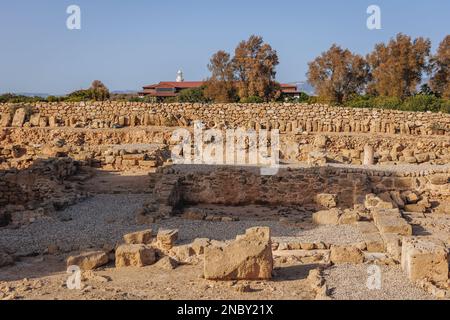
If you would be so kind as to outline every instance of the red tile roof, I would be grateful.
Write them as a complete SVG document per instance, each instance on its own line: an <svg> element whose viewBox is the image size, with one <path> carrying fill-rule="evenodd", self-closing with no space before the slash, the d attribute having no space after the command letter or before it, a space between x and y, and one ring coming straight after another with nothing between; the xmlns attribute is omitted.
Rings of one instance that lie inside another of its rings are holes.
<svg viewBox="0 0 450 320"><path fill-rule="evenodd" d="M178 94L175 92L156 92L156 88L174 88L175 90L179 89L180 90L192 88L196 88L200 87L206 83L205 81L185 81L181 82L171 81L164 81L157 84L148 85L143 87L143 91L139 94L150 95L160 97L172 97ZM294 84L280 84L281 90L284 93L298 93L297 86Z"/></svg>
<svg viewBox="0 0 450 320"><path fill-rule="evenodd" d="M155 84L142 87L145 89L163 88L179 88L181 89L194 88L202 86L206 82L202 81L186 81L182 82L168 81L164 81L157 84Z"/></svg>

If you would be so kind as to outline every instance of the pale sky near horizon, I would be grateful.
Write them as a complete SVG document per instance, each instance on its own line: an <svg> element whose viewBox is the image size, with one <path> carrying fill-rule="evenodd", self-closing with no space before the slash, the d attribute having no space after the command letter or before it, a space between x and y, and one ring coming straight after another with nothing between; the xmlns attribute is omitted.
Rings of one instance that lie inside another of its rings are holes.
<svg viewBox="0 0 450 320"><path fill-rule="evenodd" d="M302 81L306 79L307 63L335 43L361 54L368 54L377 42L386 42L400 32L416 37L423 36L432 39L433 51L450 31L450 1L446 0L314 0L287 0L283 1L253 0L178 0L167 1L143 0L42 0L36 1L16 0L12 1L0 0L0 93L15 92L63 94L88 86L95 79L101 80L112 90L139 90L143 85L166 80L175 81L177 69L183 69L186 80L202 80L208 76L207 64L211 55L221 49L232 52L239 41L247 38L252 34L260 35L277 50L281 62L277 69L277 80L284 82ZM367 7L373 3L381 7L382 30L367 30ZM70 30L66 29L67 7L74 4L81 8L81 30Z"/></svg>

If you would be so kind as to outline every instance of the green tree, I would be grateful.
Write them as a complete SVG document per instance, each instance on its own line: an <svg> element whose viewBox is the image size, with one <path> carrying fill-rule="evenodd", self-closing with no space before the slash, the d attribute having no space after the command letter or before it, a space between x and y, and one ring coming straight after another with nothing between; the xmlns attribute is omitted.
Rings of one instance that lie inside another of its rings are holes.
<svg viewBox="0 0 450 320"><path fill-rule="evenodd" d="M216 102L222 103L233 102L237 101L236 89L234 85L235 81L233 66L231 59L230 54L224 51L219 51L213 55L208 66L208 68L211 73L211 77L207 80L204 93L206 97Z"/></svg>
<svg viewBox="0 0 450 320"><path fill-rule="evenodd" d="M193 88L182 90L177 97L176 101L183 103L205 103L209 102L209 99L205 97L204 92L205 88L203 86L199 88Z"/></svg>
<svg viewBox="0 0 450 320"><path fill-rule="evenodd" d="M381 43L376 45L374 51L366 57L370 65L372 80L368 87L370 93L374 95L397 97L403 99L414 94L421 81L423 72L427 70L427 66L431 44L429 39L419 38L412 40L409 36L399 33L395 39L391 39L387 45Z"/></svg>
<svg viewBox="0 0 450 320"><path fill-rule="evenodd" d="M277 98L279 94L279 87L275 80L276 72L275 68L279 63L277 52L268 44L264 42L262 37L253 35L246 41L240 42L235 50L235 55L233 59L233 65L237 81L236 83L238 94L241 100L251 97L259 97L266 101Z"/></svg>
<svg viewBox="0 0 450 320"><path fill-rule="evenodd" d="M430 88L440 96L450 99L450 35L447 35L441 43L439 47L436 55L432 57L431 62L431 68L432 76L430 80Z"/></svg>
<svg viewBox="0 0 450 320"><path fill-rule="evenodd" d="M343 49L334 43L329 50L323 53L313 61L309 63L309 70L307 74L308 80L315 89L316 93L326 101L334 103L341 103L347 100L353 95L363 92L369 75L369 71L367 63L361 55L354 54L347 49Z"/></svg>

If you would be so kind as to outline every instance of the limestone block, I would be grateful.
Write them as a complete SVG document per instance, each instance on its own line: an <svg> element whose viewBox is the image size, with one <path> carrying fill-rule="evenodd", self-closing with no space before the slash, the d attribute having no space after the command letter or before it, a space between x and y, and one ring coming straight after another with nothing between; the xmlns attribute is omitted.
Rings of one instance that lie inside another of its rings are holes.
<svg viewBox="0 0 450 320"><path fill-rule="evenodd" d="M315 201L319 206L327 208L335 208L337 204L337 195L335 194L329 194L323 193L321 194L317 194L315 197Z"/></svg>
<svg viewBox="0 0 450 320"><path fill-rule="evenodd" d="M448 253L448 249L440 241L415 237L403 238L401 265L411 281L425 280L437 282L447 282L449 278Z"/></svg>
<svg viewBox="0 0 450 320"><path fill-rule="evenodd" d="M269 279L272 277L273 263L270 232L270 229L266 227L256 227L247 230L245 235L239 237L234 241L225 247L218 247L212 246L205 248L204 271L204 275L205 279L214 280L254 280Z"/></svg>
<svg viewBox="0 0 450 320"><path fill-rule="evenodd" d="M358 213L352 210L346 209L339 218L339 224L353 224L359 221L360 219L360 217Z"/></svg>
<svg viewBox="0 0 450 320"><path fill-rule="evenodd" d="M394 216L379 216L375 221L376 226L377 226L381 233L392 233L400 235L408 236L412 235L412 227L403 218L399 218Z"/></svg>
<svg viewBox="0 0 450 320"><path fill-rule="evenodd" d="M105 252L101 251L94 251L92 252L86 252L76 256L72 256L68 257L67 262L67 266L78 266L82 270L93 270L108 263L109 261L108 256Z"/></svg>
<svg viewBox="0 0 450 320"><path fill-rule="evenodd" d="M172 249L175 243L178 238L178 232L177 228L172 230L159 230L157 236L157 241L159 246L163 249L168 250Z"/></svg>
<svg viewBox="0 0 450 320"><path fill-rule="evenodd" d="M35 113L30 116L30 122L31 126L35 127L39 127L40 121L40 113Z"/></svg>
<svg viewBox="0 0 450 320"><path fill-rule="evenodd" d="M349 263L352 264L359 264L364 262L364 255L361 250L353 246L333 245L331 248L330 258L332 263L337 264Z"/></svg>
<svg viewBox="0 0 450 320"><path fill-rule="evenodd" d="M373 165L374 163L374 150L372 146L368 145L367 144L364 148L364 156L363 165Z"/></svg>
<svg viewBox="0 0 450 320"><path fill-rule="evenodd" d="M149 230L145 230L132 233L124 235L124 240L126 244L149 244L152 240L152 231L150 228Z"/></svg>
<svg viewBox="0 0 450 320"><path fill-rule="evenodd" d="M8 112L4 112L3 114L2 112L1 118L0 127L9 127L11 125L12 119L12 115Z"/></svg>
<svg viewBox="0 0 450 320"><path fill-rule="evenodd" d="M339 218L342 212L338 209L337 208L333 208L333 209L315 212L313 215L313 221L315 224L324 225L335 225L339 224Z"/></svg>
<svg viewBox="0 0 450 320"><path fill-rule="evenodd" d="M374 233L372 233L364 234L364 240L366 244L366 250L369 252L383 252L385 251L385 247L384 242L382 238L378 232Z"/></svg>
<svg viewBox="0 0 450 320"><path fill-rule="evenodd" d="M14 127L22 127L25 122L25 121L27 114L26 110L24 108L20 108L18 109L17 109L14 115L11 126Z"/></svg>
<svg viewBox="0 0 450 320"><path fill-rule="evenodd" d="M398 234L392 234L386 233L381 235L385 246L386 252L388 254L397 261L401 261L402 247L402 236L396 235Z"/></svg>
<svg viewBox="0 0 450 320"><path fill-rule="evenodd" d="M197 255L201 255L204 254L205 248L211 245L211 243L209 239L205 238L196 238L191 245L192 248Z"/></svg>
<svg viewBox="0 0 450 320"><path fill-rule="evenodd" d="M147 246L143 244L125 244L127 245L122 245L117 248L115 254L115 262L116 268L127 267L141 267L153 264L156 262L156 257L155 250L151 247Z"/></svg>

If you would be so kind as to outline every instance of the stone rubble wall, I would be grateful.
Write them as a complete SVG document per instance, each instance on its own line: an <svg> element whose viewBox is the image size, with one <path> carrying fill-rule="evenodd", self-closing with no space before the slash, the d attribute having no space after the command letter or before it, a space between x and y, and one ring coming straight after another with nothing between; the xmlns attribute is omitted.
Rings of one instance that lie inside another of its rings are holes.
<svg viewBox="0 0 450 320"><path fill-rule="evenodd" d="M158 161L153 164L161 165L170 155L170 151L174 146L176 142L171 140L174 127L141 127L117 129L103 129L69 128L0 128L0 169L19 168L24 168L30 165L38 156L55 156L58 152L81 161L86 161L90 159L100 166L111 165L113 169L122 170L131 166L138 168L140 161ZM374 147L375 164L420 164L425 163L441 165L450 163L450 136L417 136L413 138L406 138L402 135L382 135L343 133L285 133L280 135L280 160L290 162L305 162L314 163L318 158L324 163L338 163L358 165L362 163L366 143ZM136 160L129 156L124 157L116 149L121 146L127 145L126 154L135 154ZM150 145L155 145L156 151L141 150L145 145L148 150ZM151 162L142 162L142 168L148 168ZM59 148L55 147L55 143L65 145Z"/></svg>
<svg viewBox="0 0 450 320"><path fill-rule="evenodd" d="M15 224L27 223L32 217L43 216L56 209L57 210L72 204L86 196L79 189L76 182L69 181L71 177L79 173L81 165L80 163L69 158L56 158L52 159L43 159L35 161L29 168L22 170L15 169L7 170L0 170L0 217L6 214L12 217L12 222Z"/></svg>
<svg viewBox="0 0 450 320"><path fill-rule="evenodd" d="M139 169L149 169L162 165L166 159L170 157L170 153L167 149L166 143L170 138L170 134L164 130L150 130L138 129L129 131L112 129L107 131L87 129L47 128L5 128L0 130L0 169L23 169L32 165L34 161L41 158L70 157L78 161L82 161L90 166L116 170Z"/></svg>
<svg viewBox="0 0 450 320"><path fill-rule="evenodd" d="M170 195L176 192L182 204L215 204L236 206L253 204L274 205L312 205L315 201L315 197L319 194L336 194L339 208L352 208L358 204L363 204L368 194L395 191L413 191L423 193L446 194L450 197L450 171L448 167L438 170L397 172L354 168L324 167L296 168L282 168L276 176L262 176L257 168L248 167L235 168L220 166L199 166L195 167L181 166L171 166L158 169L157 178L158 193L160 198L164 198L159 190L170 189ZM173 191L174 185L173 180L177 180L177 190ZM161 204L167 205L167 199L160 199ZM166 188L160 186L166 184Z"/></svg>
<svg viewBox="0 0 450 320"><path fill-rule="evenodd" d="M58 126L75 127L108 128L128 126L186 126L195 120L201 120L209 127L225 126L233 128L242 127L260 129L278 129L282 132L295 132L299 131L314 132L355 132L424 135L450 135L450 115L439 113L420 113L381 109L358 109L320 105L270 103L266 104L156 104L133 102L108 102L52 103L37 103L23 110L19 107L11 104L0 104L0 112L2 116L0 123L1 127L20 126L54 127Z"/></svg>

